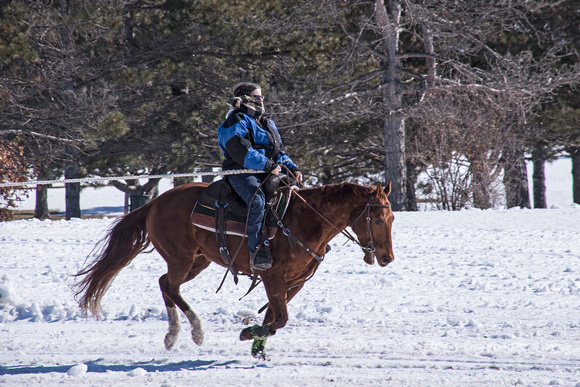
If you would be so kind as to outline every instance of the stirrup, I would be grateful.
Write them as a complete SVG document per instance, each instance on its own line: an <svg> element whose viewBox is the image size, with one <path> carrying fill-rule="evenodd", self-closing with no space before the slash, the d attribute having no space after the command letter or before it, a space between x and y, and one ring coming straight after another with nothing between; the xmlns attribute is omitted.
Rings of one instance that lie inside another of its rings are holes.
<svg viewBox="0 0 580 387"><path fill-rule="evenodd" d="M272 266L272 260L270 256L267 251L260 248L255 254L253 254L250 260L250 266L253 271L260 270L269 270Z"/></svg>

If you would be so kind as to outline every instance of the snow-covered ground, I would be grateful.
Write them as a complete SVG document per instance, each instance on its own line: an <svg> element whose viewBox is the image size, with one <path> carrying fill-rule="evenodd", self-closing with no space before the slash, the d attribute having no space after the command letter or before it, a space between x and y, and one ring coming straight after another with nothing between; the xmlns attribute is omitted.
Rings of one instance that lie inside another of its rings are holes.
<svg viewBox="0 0 580 387"><path fill-rule="evenodd" d="M316 275L289 305L290 323L267 342L271 362L257 361L249 355L251 342L239 342L238 334L248 320L253 324L260 320L257 310L266 302L261 287L240 301L250 283L245 277L237 288L230 279L219 293L215 294L225 270L213 265L193 281L182 286L182 295L201 316L206 332L204 346L198 347L191 341L185 317L181 315L184 327L176 347L168 353L163 344L168 322L156 279L165 272L165 263L156 252L141 255L119 274L103 300L104 315L101 320L83 318L69 288L72 279L113 218L64 221L29 220L0 223L0 385L136 385L179 386L185 385L270 386L352 386L359 385L448 386L547 385L580 386L580 206L571 204L570 181L564 181L548 168L548 205L558 207L546 210L499 209L483 211L397 213L393 229L395 261L386 268L365 265L360 249L338 236L332 243L332 249ZM81 208L112 212L104 207L122 207L122 192L118 202L110 188L82 192L92 199Z"/></svg>

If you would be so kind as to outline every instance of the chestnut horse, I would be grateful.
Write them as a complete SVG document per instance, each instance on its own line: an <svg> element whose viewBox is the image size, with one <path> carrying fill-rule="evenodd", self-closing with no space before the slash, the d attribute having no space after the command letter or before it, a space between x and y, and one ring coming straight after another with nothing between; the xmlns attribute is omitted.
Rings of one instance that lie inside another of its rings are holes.
<svg viewBox="0 0 580 387"><path fill-rule="evenodd" d="M357 238L346 234L365 251L364 261L371 265L377 256L379 266L387 266L394 258L391 237L391 228L394 217L388 199L390 183L383 192L381 186L365 186L349 183L343 183L295 191L284 218L280 221L284 232L278 232L270 244L274 261L271 269L258 272L267 293L268 305L263 324L245 328L240 335L241 340L254 339L252 355L266 359L264 348L266 338L285 326L288 320L287 304L299 291L318 266L329 242L349 225ZM171 189L145 205L117 220L101 243L103 247L97 257L77 274L76 292L81 308L98 316L102 298L115 276L151 243L167 263L168 271L158 279L168 315L169 330L165 338L165 346L169 350L175 345L181 326L176 306L187 316L192 328L192 339L198 346L202 344L204 333L199 317L183 299L180 294L180 285L193 279L213 262L226 267L221 257L215 233L193 226L190 221L192 210L207 183L192 183ZM238 251L234 266L240 272L251 276L247 241L238 236L227 236L231 251Z"/></svg>

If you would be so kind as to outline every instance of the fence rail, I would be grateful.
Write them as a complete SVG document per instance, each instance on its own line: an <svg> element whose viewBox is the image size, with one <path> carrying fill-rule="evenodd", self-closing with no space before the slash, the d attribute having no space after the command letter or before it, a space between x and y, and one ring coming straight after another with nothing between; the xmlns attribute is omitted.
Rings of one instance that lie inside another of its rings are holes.
<svg viewBox="0 0 580 387"><path fill-rule="evenodd" d="M55 184L82 183L86 182L109 181L131 180L138 179L170 178L192 177L215 176L222 176L238 174L257 173L261 173L264 171L259 171L244 169L242 170L233 170L214 172L207 172L185 173L175 174L153 175L132 175L109 177L96 177L88 178L70 179L48 180L35 180L24 182L15 182L1 183L0 188L7 187L13 187Z"/></svg>

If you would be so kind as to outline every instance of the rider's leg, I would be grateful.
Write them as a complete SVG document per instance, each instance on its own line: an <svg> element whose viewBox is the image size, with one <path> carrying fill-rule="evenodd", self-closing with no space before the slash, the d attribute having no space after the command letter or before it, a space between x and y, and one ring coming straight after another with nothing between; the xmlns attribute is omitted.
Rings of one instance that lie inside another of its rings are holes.
<svg viewBox="0 0 580 387"><path fill-rule="evenodd" d="M265 196L260 186L261 182L259 178L254 175L238 174L227 177L229 182L232 187L250 208L249 213L247 227L246 231L248 236L248 245L251 258L255 254L260 244L262 224L265 210ZM260 270L264 270L271 267L271 261L267 254L263 251L259 251L254 261L254 268Z"/></svg>

